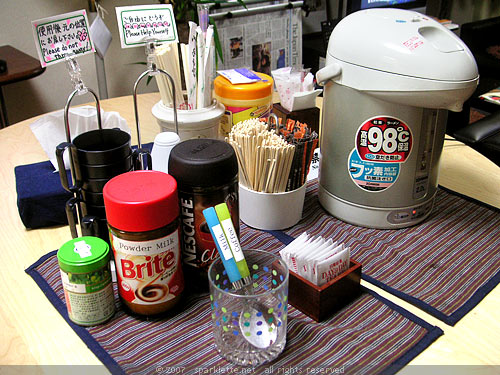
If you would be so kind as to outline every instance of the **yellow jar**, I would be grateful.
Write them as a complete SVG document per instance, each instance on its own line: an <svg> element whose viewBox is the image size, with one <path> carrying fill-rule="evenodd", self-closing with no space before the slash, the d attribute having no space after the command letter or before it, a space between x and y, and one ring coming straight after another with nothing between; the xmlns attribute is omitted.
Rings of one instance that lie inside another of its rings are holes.
<svg viewBox="0 0 500 375"><path fill-rule="evenodd" d="M239 122L252 118L267 117L272 110L273 92L273 80L270 76L263 73L255 72L262 80L257 82L245 84L233 84L227 79L219 75L214 82L214 86L215 98L225 106L225 112L220 121L219 132L219 136L224 137L228 135L233 125Z"/></svg>

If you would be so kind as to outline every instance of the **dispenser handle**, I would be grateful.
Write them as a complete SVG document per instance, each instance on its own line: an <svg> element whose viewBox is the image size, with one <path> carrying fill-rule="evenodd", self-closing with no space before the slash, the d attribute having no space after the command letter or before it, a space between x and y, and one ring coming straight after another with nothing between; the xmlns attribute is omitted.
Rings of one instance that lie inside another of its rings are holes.
<svg viewBox="0 0 500 375"><path fill-rule="evenodd" d="M335 63L331 63L326 66L318 71L316 74L316 80L318 84L323 86L327 81L340 75L342 70L341 66L339 64Z"/></svg>
<svg viewBox="0 0 500 375"><path fill-rule="evenodd" d="M69 225L72 238L76 238L78 237L78 233L76 225L77 225L79 214L79 212L74 212L79 209L79 198L77 197L72 197L66 202L65 209L68 222Z"/></svg>
<svg viewBox="0 0 500 375"><path fill-rule="evenodd" d="M69 142L63 142L56 147L56 158L62 187L69 192L74 193L78 192L79 186L77 186L77 181L75 177L75 171L76 169L73 164L72 153L70 149L70 168L72 180L72 186L69 185L69 181L66 172L64 160L64 153L68 148L75 147Z"/></svg>

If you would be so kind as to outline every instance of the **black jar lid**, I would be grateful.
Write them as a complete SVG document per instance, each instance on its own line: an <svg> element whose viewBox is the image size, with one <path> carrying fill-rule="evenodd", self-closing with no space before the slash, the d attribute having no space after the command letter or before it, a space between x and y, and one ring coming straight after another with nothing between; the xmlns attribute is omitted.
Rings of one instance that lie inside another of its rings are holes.
<svg viewBox="0 0 500 375"><path fill-rule="evenodd" d="M232 181L238 172L238 164L235 152L231 145L223 141L214 139L191 139L179 143L172 149L169 158L168 169L168 173L176 179L179 185L193 187L203 187L220 186Z"/></svg>

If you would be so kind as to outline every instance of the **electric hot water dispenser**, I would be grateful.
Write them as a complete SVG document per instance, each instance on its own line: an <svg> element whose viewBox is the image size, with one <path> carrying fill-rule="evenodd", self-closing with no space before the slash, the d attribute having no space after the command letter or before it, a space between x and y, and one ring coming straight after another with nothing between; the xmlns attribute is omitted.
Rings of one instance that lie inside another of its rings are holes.
<svg viewBox="0 0 500 375"><path fill-rule="evenodd" d="M339 219L356 225L385 229L406 227L423 221L431 212L436 191L440 155L443 145L448 110L460 111L464 102L475 90L479 78L475 60L466 45L453 33L427 16L416 12L396 9L369 9L351 14L338 23L330 36L325 67L317 72L317 81L325 86L320 142L319 201L324 208Z"/></svg>

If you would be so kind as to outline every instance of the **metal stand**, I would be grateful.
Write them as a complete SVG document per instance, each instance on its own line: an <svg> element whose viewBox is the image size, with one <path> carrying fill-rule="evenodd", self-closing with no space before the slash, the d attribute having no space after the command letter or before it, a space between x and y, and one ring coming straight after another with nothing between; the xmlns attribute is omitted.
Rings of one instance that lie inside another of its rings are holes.
<svg viewBox="0 0 500 375"><path fill-rule="evenodd" d="M210 18L214 20L218 20L226 18L242 17L247 16L282 10L291 9L304 6L304 0L298 1L291 1L280 3L276 3L254 7L247 8L211 14ZM241 4L236 3L216 3L214 9L225 8L223 7L237 6ZM254 1L251 3L271 2L266 0L267 1ZM248 4L250 2L245 2Z"/></svg>
<svg viewBox="0 0 500 375"><path fill-rule="evenodd" d="M72 237L75 238L79 236L76 227L77 219L82 217L80 205L78 204L80 200L80 186L77 185L75 178L75 167L72 152L69 153L71 174L72 178L72 186L69 186L65 168L63 155L66 149L71 146L71 133L69 121L69 111L71 102L76 95L82 95L89 93L94 97L96 105L98 128L102 129L100 106L99 100L95 92L85 86L81 78L81 71L78 63L75 59L74 55L67 55L65 59L67 68L75 90L69 96L64 109L64 120L66 136L66 142L57 146L56 150L56 154L61 182L62 186L68 191L73 192L73 197L68 201L65 208ZM99 234L98 223L98 218L95 216L86 216L82 222L82 235L95 235ZM78 211L75 216L75 209Z"/></svg>
<svg viewBox="0 0 500 375"><path fill-rule="evenodd" d="M65 167L63 157L64 151L68 148L71 143L71 134L69 120L69 111L71 102L75 95L83 95L89 92L94 97L96 105L98 128L102 130L102 125L99 98L98 98L94 91L86 87L81 78L81 71L78 63L75 59L73 54L66 56L66 65L74 87L75 89L69 96L64 109L64 120L66 136L66 143L63 143L57 146L56 150L56 154L58 162L58 167L61 179L62 186L67 190L78 196L80 188L76 186L74 161L72 153L69 154L70 162L70 167L72 179L72 186L69 186L65 172Z"/></svg>
<svg viewBox="0 0 500 375"><path fill-rule="evenodd" d="M98 97L94 91L86 87L81 78L81 71L80 67L78 63L72 55L68 55L70 56L66 56L66 62L67 68L71 78L73 85L75 89L69 96L65 106L64 113L64 121L65 125L67 142L71 142L70 130L69 123L69 110L72 99L73 100L74 96L78 94L79 96L88 93L92 94L95 100L96 105L98 125L99 129L102 129L101 113L100 108L100 103Z"/></svg>
<svg viewBox="0 0 500 375"><path fill-rule="evenodd" d="M154 56L157 40L148 40L146 43L146 50L148 69L139 76L134 85L133 92L133 98L138 144L139 153L143 153L141 142L139 119L137 100L137 90L139 82L146 76L153 76L158 74L162 74L166 75L170 83L172 92L175 132L179 134L177 117L176 90L173 78L165 71L158 68L154 60ZM148 167L150 168L152 164L150 154L148 154ZM141 169L144 169L144 161L141 157L139 161L140 163Z"/></svg>

